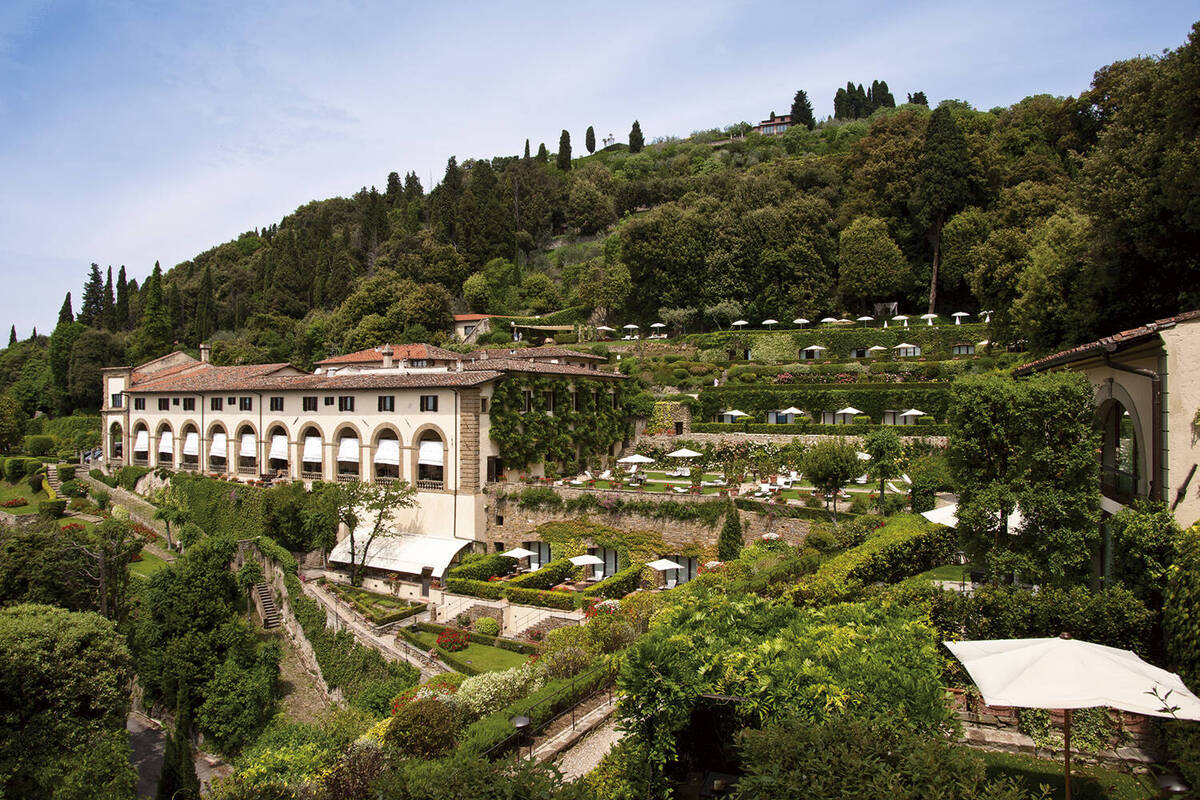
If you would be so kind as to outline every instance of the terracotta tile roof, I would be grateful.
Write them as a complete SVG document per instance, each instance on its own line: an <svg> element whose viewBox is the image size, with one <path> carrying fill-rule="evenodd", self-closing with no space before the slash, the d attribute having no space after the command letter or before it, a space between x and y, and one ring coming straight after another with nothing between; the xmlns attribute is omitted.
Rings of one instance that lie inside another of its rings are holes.
<svg viewBox="0 0 1200 800"><path fill-rule="evenodd" d="M160 381L148 382L130 391L147 393L254 391L383 389L457 387L475 386L502 377L502 372L493 369L458 372L425 372L409 373L377 371L329 375L297 374L271 374L289 365L259 365L257 374L252 368L236 367L210 367ZM272 366L275 370L263 370Z"/></svg>
<svg viewBox="0 0 1200 800"><path fill-rule="evenodd" d="M628 377L620 373L601 371L573 365L548 363L544 362L503 358L490 358L488 359L464 363L464 371L497 370L508 372L516 372L569 375L599 378L614 378L623 379Z"/></svg>
<svg viewBox="0 0 1200 800"><path fill-rule="evenodd" d="M479 321L484 319L499 318L503 315L483 314L456 314L453 319L457 322L464 322Z"/></svg>
<svg viewBox="0 0 1200 800"><path fill-rule="evenodd" d="M394 352L392 357L398 362L404 359L455 360L463 357L462 355L442 348L426 344L391 345ZM331 357L315 363L319 366L331 366L353 364L376 363L382 363L383 358L382 351L384 344L376 347Z"/></svg>
<svg viewBox="0 0 1200 800"><path fill-rule="evenodd" d="M247 388L251 385L281 371L291 372L292 377L301 377L305 375L286 363L233 366L219 366L198 362L179 370L167 370L148 376L143 380L134 382L131 391L144 392L199 391Z"/></svg>
<svg viewBox="0 0 1200 800"><path fill-rule="evenodd" d="M156 381L169 376L176 375L201 367L201 362L194 360L176 366L150 372L143 371L141 367L137 368L132 372L130 382L132 386L151 381Z"/></svg>
<svg viewBox="0 0 1200 800"><path fill-rule="evenodd" d="M602 362L607 362L606 357L555 346L540 346L542 347L481 349L470 352L467 357L477 360L485 358L490 359L511 359L519 360L549 358L570 358Z"/></svg>
<svg viewBox="0 0 1200 800"><path fill-rule="evenodd" d="M1178 323L1200 319L1200 310L1193 310L1108 336L1096 341L1080 345L1025 364L1015 369L1014 375L1025 375L1052 367L1080 360L1146 340L1158 335L1158 331L1172 327Z"/></svg>

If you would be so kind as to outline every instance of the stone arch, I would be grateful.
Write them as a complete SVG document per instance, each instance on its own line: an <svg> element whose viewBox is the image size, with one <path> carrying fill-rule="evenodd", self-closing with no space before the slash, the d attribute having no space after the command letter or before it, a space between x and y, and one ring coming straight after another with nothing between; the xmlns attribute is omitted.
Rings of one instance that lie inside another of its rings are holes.
<svg viewBox="0 0 1200 800"><path fill-rule="evenodd" d="M155 430L153 441L153 450L154 462L156 466L167 466L173 468L176 463L179 446L176 440L174 427L167 421L162 421ZM164 433L168 434L165 438Z"/></svg>
<svg viewBox="0 0 1200 800"><path fill-rule="evenodd" d="M131 452L132 463L140 465L148 465L150 449L155 445L150 440L150 430L148 425L144 420L139 420L134 423L133 432L132 454ZM139 436L144 433L144 438L143 449L139 449Z"/></svg>
<svg viewBox="0 0 1200 800"><path fill-rule="evenodd" d="M259 467L259 455L261 448L261 441L256 427L250 422L243 421L237 424L233 445L233 449L236 455L237 472L244 474L257 474ZM252 435L254 443L253 455L243 454L243 450L249 450L243 447L244 438L246 434Z"/></svg>
<svg viewBox="0 0 1200 800"><path fill-rule="evenodd" d="M1149 492L1149 486L1151 463L1149 450L1151 432L1146 426L1136 403L1126 388L1116 378L1110 378L1099 387L1094 421L1102 435L1101 460L1101 483L1103 488L1123 495L1134 494L1145 497ZM1117 463L1120 436L1121 418L1127 414L1133 436L1128 462L1124 466Z"/></svg>
<svg viewBox="0 0 1200 800"><path fill-rule="evenodd" d="M428 423L416 429L412 436L412 475L417 489L438 490L445 489L447 482L447 469L449 461L449 450L448 439L444 431L436 424ZM440 465L422 464L422 442L439 440L442 444Z"/></svg>
<svg viewBox="0 0 1200 800"><path fill-rule="evenodd" d="M177 460L182 469L198 470L200 466L201 447L199 427L194 420L186 419L180 426L179 440L176 445L178 455ZM188 453L188 436L195 433L195 440L193 444L195 448L195 453Z"/></svg>
<svg viewBox="0 0 1200 800"><path fill-rule="evenodd" d="M361 480L363 475L362 454L363 435L358 426L349 422L345 422L336 426L331 440L334 447L334 469L336 477L340 481ZM357 447L346 455L353 455L356 460L342 460L342 439L352 437L357 441Z"/></svg>
<svg viewBox="0 0 1200 800"><path fill-rule="evenodd" d="M108 457L115 461L122 461L124 448L124 432L120 421L113 421L109 427Z"/></svg>
<svg viewBox="0 0 1200 800"><path fill-rule="evenodd" d="M206 451L204 455L209 471L216 473L227 472L229 465L228 453L230 444L228 428L220 421L210 424L204 438L203 447ZM224 446L217 442L217 447L214 448L214 438L218 433L224 436Z"/></svg>
<svg viewBox="0 0 1200 800"><path fill-rule="evenodd" d="M401 479L401 469L403 438L398 428L390 423L384 423L376 427L371 444L371 473L373 481ZM396 441L394 446L386 446L381 452L381 447L384 440ZM379 461L380 457L385 459L384 463Z"/></svg>
<svg viewBox="0 0 1200 800"><path fill-rule="evenodd" d="M275 422L268 425L265 438L267 467L276 472L282 470L285 475L289 471L291 463L291 437L287 426L280 422ZM279 434L284 437L282 457L276 445L276 438Z"/></svg>
<svg viewBox="0 0 1200 800"><path fill-rule="evenodd" d="M323 430L317 423L307 423L301 428L298 438L300 449L300 469L302 477L309 479L320 479L324 474L325 448L326 439ZM306 441L314 435L319 441L316 451L316 461L305 457L313 455L308 448ZM316 468L312 469L315 463Z"/></svg>

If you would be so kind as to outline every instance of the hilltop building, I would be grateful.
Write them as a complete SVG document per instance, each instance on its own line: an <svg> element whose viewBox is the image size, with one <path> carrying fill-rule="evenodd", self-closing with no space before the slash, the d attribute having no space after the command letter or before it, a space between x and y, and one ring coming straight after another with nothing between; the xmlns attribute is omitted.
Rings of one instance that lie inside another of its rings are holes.
<svg viewBox="0 0 1200 800"><path fill-rule="evenodd" d="M791 116L787 115L777 116L773 111L769 118L762 121L752 129L760 134L769 136L783 134L792 124Z"/></svg>

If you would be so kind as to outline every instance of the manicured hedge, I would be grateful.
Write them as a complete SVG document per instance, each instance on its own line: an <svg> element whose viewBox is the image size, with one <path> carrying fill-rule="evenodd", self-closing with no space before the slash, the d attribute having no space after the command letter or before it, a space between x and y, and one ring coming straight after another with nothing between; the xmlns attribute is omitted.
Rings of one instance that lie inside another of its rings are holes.
<svg viewBox="0 0 1200 800"><path fill-rule="evenodd" d="M512 581L502 582L493 582L451 578L445 581L445 588L447 592L495 600L506 598L514 603L566 610L577 608L575 593L522 588L513 586Z"/></svg>
<svg viewBox="0 0 1200 800"><path fill-rule="evenodd" d="M447 575L452 578L457 578L486 581L489 577L506 575L518 561L516 559L498 554L490 554L472 559L448 571Z"/></svg>
<svg viewBox="0 0 1200 800"><path fill-rule="evenodd" d="M120 468L115 474L116 484L127 491L134 491L137 483L142 477L151 472L151 468L135 465L127 465Z"/></svg>
<svg viewBox="0 0 1200 800"><path fill-rule="evenodd" d="M468 631L469 638L474 642L500 648L527 655L537 652L535 647L527 643L498 636L491 636L474 631ZM432 633L440 633L448 629L461 630L454 626L447 626L424 622L419 622L411 626L419 630Z"/></svg>
<svg viewBox="0 0 1200 800"><path fill-rule="evenodd" d="M62 464L56 466L57 475L61 483L72 480L74 480L77 468L76 465Z"/></svg>
<svg viewBox="0 0 1200 800"><path fill-rule="evenodd" d="M711 387L700 391L701 412L698 416L701 420L711 419L722 411L735 408L747 413L764 422L768 411L794 406L809 412L831 412L849 406L859 409L873 420L882 422L884 411L917 408L936 419L945 419L949 400L951 383L857 383L840 385L821 385L735 386Z"/></svg>
<svg viewBox="0 0 1200 800"><path fill-rule="evenodd" d="M106 475L99 468L94 468L88 471L88 476L112 488L117 488L117 480L115 475Z"/></svg>
<svg viewBox="0 0 1200 800"><path fill-rule="evenodd" d="M444 582L445 590L451 593L471 596L495 600L502 599L505 595L503 583L459 578L447 578Z"/></svg>
<svg viewBox="0 0 1200 800"><path fill-rule="evenodd" d="M820 521L829 521L832 512L823 508L810 508L803 506L780 504L776 505L739 496L734 498L735 506L739 509L753 512L760 515L773 515L780 518L809 519ZM856 518L861 515L842 508L848 509L849 502L844 502L837 512L838 519L844 521Z"/></svg>
<svg viewBox="0 0 1200 800"><path fill-rule="evenodd" d="M507 582L508 586L523 589L549 589L561 583L568 578L577 567L564 557L553 561L542 566L537 570L523 574Z"/></svg>
<svg viewBox="0 0 1200 800"><path fill-rule="evenodd" d="M691 427L692 433L745 433L787 435L861 436L883 427L894 428L900 436L948 436L950 431L949 425L935 423L931 422L918 426L886 426L879 424L842 424L834 425L812 424L724 423L694 422Z"/></svg>
<svg viewBox="0 0 1200 800"><path fill-rule="evenodd" d="M586 589L582 594L586 597L602 597L612 599L619 599L636 590L640 585L644 565L638 564L624 569Z"/></svg>
<svg viewBox="0 0 1200 800"><path fill-rule="evenodd" d="M54 499L39 502L39 515L45 517L55 519L62 517L65 512L67 504L67 499Z"/></svg>
<svg viewBox="0 0 1200 800"><path fill-rule="evenodd" d="M694 522L700 522L712 528L723 519L726 509L726 502L717 500L697 502L634 500L588 492L571 498L564 498L551 486L532 486L507 495L498 494L497 499L516 504L520 509L560 511L569 514L601 513L614 515L634 514L655 519Z"/></svg>

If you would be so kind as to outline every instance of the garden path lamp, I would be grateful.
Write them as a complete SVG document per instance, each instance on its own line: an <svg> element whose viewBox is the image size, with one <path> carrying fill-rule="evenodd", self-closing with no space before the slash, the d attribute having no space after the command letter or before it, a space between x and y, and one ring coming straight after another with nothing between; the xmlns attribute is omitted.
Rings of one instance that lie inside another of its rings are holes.
<svg viewBox="0 0 1200 800"><path fill-rule="evenodd" d="M1081 708L1109 707L1143 715L1200 721L1200 699L1188 690L1178 675L1149 664L1130 651L1072 639L1064 634L1056 638L1042 638L943 642L966 669L988 705L1028 708L1061 709L1064 713L1064 771L1067 800L1071 798L1070 769L1071 710Z"/></svg>
<svg viewBox="0 0 1200 800"><path fill-rule="evenodd" d="M525 732L530 724L530 717L522 715L518 715L511 718L510 721L514 728L517 741L517 745L516 752L517 756L516 760L519 762L521 748Z"/></svg>

